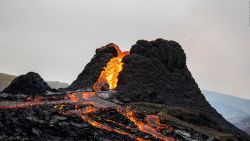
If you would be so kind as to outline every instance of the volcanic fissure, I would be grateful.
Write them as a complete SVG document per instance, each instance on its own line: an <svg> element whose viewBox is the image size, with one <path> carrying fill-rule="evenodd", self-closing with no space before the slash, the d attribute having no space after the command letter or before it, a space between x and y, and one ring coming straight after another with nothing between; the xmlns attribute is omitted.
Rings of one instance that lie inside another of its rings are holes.
<svg viewBox="0 0 250 141"><path fill-rule="evenodd" d="M118 46L112 43L97 49L95 55L69 87L56 90L51 89L47 83L41 78L39 74L32 72L20 76L13 80L11 84L0 93L0 128L2 131L3 139L9 140L21 138L27 138L31 140L36 140L41 138L47 140L58 140L53 137L64 140L152 140L162 140L166 141L179 140L190 140L194 141L203 140L241 140L248 140L249 137L243 132L228 122L208 103L191 74L186 64L186 56L181 46L175 41L161 39L157 39L152 41L138 40L131 48L128 52L122 52ZM30 125L33 129L28 129ZM18 132L12 132L13 129Z"/></svg>
<svg viewBox="0 0 250 141"><path fill-rule="evenodd" d="M54 105L53 108L58 108L61 114L68 115L78 115L80 118L94 127L124 135L136 140L145 140L142 138L134 135L122 129L109 127L108 125L105 125L89 117L88 114L92 113L92 114L97 112L101 109L113 108L117 110L117 113L119 113L136 125L136 129L147 134L151 135L156 138L162 140L169 141L176 140L166 136L160 133L159 129L163 127L171 132L172 128L168 126L163 124L159 125L159 117L155 116L149 120L152 120L153 124L148 123L144 123L144 122L137 119L135 115L135 111L132 110L128 107L124 107L115 103L110 102L99 97L96 93L102 91L103 89L108 90L113 90L117 87L118 77L119 73L123 70L123 64L122 60L125 56L129 55L129 52L122 52L117 45L113 45L117 53L117 56L110 59L110 60L103 69L97 81L93 84L93 88L94 92L73 92L66 95L65 100L55 101L42 101L40 97L35 97L34 99L26 98L27 102L9 102L1 103L0 109L7 109L24 108L32 106L37 106L45 104L50 105ZM64 108L66 104L74 104L76 105L74 110L65 110ZM130 127L121 123L118 123L121 127L130 128ZM83 105L87 105L83 108L81 106ZM111 119L109 122L113 122Z"/></svg>

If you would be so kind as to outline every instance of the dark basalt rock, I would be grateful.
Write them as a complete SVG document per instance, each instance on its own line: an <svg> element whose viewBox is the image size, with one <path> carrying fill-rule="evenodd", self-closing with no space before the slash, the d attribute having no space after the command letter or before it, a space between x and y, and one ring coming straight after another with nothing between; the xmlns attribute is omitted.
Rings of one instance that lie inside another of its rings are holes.
<svg viewBox="0 0 250 141"><path fill-rule="evenodd" d="M128 136L100 129L95 127L75 116L66 115L62 115L59 111L46 105L42 105L38 107L31 107L23 109L0 109L0 141L24 140L33 141L33 140L50 141L64 141L62 140L71 141L133 141L135 140ZM113 109L105 109L98 112L99 113L88 114L92 119L110 127L114 129L122 129L129 133L139 137L142 137L149 140L156 141L158 140L152 136L139 131L133 129L135 126L134 124L122 115ZM172 127L176 130L176 132L169 132L166 130L158 131L161 133L169 137L172 137L180 141L191 140L205 139L202 134L198 132L193 130L189 127L170 122L165 120L161 122ZM131 129L123 127L121 127L118 125L107 122L107 120L111 120L121 124L128 125ZM137 113L138 118L143 121L146 116L142 113ZM177 134L177 131L182 132L187 133L187 135L183 134ZM73 105L65 105L66 109Z"/></svg>
<svg viewBox="0 0 250 141"><path fill-rule="evenodd" d="M111 43L107 45L100 48L96 49L96 53L89 63L86 66L83 71L79 74L77 78L66 90L75 90L85 88L91 88L93 85L97 80L102 70L111 58L117 56L117 52L115 48L113 46L115 45Z"/></svg>
<svg viewBox="0 0 250 141"><path fill-rule="evenodd" d="M150 42L145 40L140 40L134 45L132 47L130 51L131 54L137 54L148 58L155 59L159 60L162 64L164 64L169 71L182 70L186 65L186 57L184 51L178 43L174 41L169 41L161 39L159 39Z"/></svg>
<svg viewBox="0 0 250 141"><path fill-rule="evenodd" d="M36 95L40 95L44 94L48 91L50 91L52 90L48 84L42 79L40 75L34 72L30 72L25 75L22 75L14 79L8 87L3 90L3 93L19 94Z"/></svg>
<svg viewBox="0 0 250 141"><path fill-rule="evenodd" d="M209 104L205 99L188 69L186 65L186 58L185 54L183 50L179 44L173 41L169 41L161 39L158 39L154 41L148 41L140 40L131 48L130 55L126 56L123 60L124 64L123 69L119 76L118 87L117 89L119 94L118 96L121 101L126 102L126 100L129 102L137 102L139 101L160 103L168 105L200 109L204 111L210 111L212 110Z"/></svg>
<svg viewBox="0 0 250 141"><path fill-rule="evenodd" d="M177 107L197 111L197 116L191 116L188 114L179 113L175 116L182 120L199 126L203 126L227 133L234 134L236 138L240 137L249 138L246 134L227 121L213 108L210 105L205 98L191 74L186 65L186 57L184 52L180 45L177 42L159 39L152 41L139 40L135 45L133 45L130 51L130 55L123 58L123 69L119 76L116 90L118 91L116 98L120 101L125 103L142 102L161 104L173 107ZM97 49L95 55L75 81L71 85L67 90L76 90L82 88L90 88L97 80L103 68L111 58L117 55L112 43L101 48Z"/></svg>
<svg viewBox="0 0 250 141"><path fill-rule="evenodd" d="M186 65L186 57L184 51L178 43L161 39L158 39L154 41L139 40L135 45L133 45L130 51L130 55L123 58L124 63L122 72L119 75L118 88L117 86L118 93L117 98L121 101L126 103L137 102L144 102L155 103L195 110L199 113L197 117L192 117L180 114L179 117L191 123L196 122L193 124L204 124L204 126L229 133L246 136L246 134L227 121L213 108L210 105L206 100L192 76Z"/></svg>

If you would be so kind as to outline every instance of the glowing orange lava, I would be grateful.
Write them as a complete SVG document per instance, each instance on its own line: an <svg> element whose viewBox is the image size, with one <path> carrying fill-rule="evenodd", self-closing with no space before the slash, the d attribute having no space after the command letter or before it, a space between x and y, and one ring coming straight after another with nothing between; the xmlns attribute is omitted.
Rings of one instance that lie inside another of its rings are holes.
<svg viewBox="0 0 250 141"><path fill-rule="evenodd" d="M20 108L24 108L39 105L45 104L50 105L48 104L54 105L54 109L58 109L59 113L66 115L78 115L83 120L93 126L101 129L127 136L133 139L140 141L144 141L144 139L133 134L123 129L128 129L140 131L150 135L158 139L166 141L173 141L174 139L170 137L165 136L158 131L165 129L172 131L174 130L171 127L161 124L158 116L152 115L148 115L145 119L146 123L137 119L134 111L129 108L125 107L125 108L117 104L101 98L96 94L97 91L101 91L103 87L107 86L109 90L113 90L117 87L118 77L119 73L123 70L123 65L122 58L129 54L129 52L122 52L117 45L113 45L117 52L117 56L111 59L103 69L98 79L93 86L94 92L76 92L70 93L65 96L65 100L56 100L55 96L51 97L52 101L43 101L42 97L38 97L32 98L30 97L26 98L26 102L12 102L8 101L0 103L0 109ZM109 108L116 109L118 113L122 114L124 116L133 123L137 127L131 127L118 122L112 120L106 119L106 122L112 123L120 127L118 128L113 128L108 125L103 124L89 117L89 113L97 113L99 109L104 109ZM74 110L65 110L66 104L74 104L75 108Z"/></svg>
<svg viewBox="0 0 250 141"><path fill-rule="evenodd" d="M109 89L112 90L116 88L117 87L118 77L119 73L122 71L123 67L123 63L122 61L123 57L129 54L129 52L122 52L117 45L112 46L116 49L117 53L117 57L112 58L107 64L102 71L96 83L94 84L93 89L96 91L100 91L102 87L106 84L108 84Z"/></svg>
<svg viewBox="0 0 250 141"><path fill-rule="evenodd" d="M173 132L173 128L169 126L164 125L160 123L160 119L159 116L153 115L147 115L147 117L145 119L147 125L153 128L157 129L157 131L159 131L165 129L169 131L169 132Z"/></svg>
<svg viewBox="0 0 250 141"><path fill-rule="evenodd" d="M165 141L174 141L176 140L170 137L167 137L157 131L157 128L153 128L150 126L136 119L136 118L133 111L128 108L124 109L126 110L122 109L118 109L118 113L119 112L129 119L132 122L137 126L140 131L151 135L158 139Z"/></svg>
<svg viewBox="0 0 250 141"><path fill-rule="evenodd" d="M103 129L108 131L117 133L123 135L129 136L129 137L139 141L144 141L144 139L136 136L120 129L114 129L108 126L103 124L91 119L92 118L89 118L87 114L90 113L96 112L97 110L96 108L89 106L88 106L82 111L81 116L81 117L84 121L97 128Z"/></svg>
<svg viewBox="0 0 250 141"><path fill-rule="evenodd" d="M78 102L79 100L76 96L75 94L69 94L67 95L70 101L74 102Z"/></svg>

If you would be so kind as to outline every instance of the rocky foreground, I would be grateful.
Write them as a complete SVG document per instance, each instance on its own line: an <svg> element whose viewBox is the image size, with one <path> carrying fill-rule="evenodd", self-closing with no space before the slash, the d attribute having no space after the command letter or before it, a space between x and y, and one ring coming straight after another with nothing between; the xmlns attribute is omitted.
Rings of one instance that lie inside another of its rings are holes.
<svg viewBox="0 0 250 141"><path fill-rule="evenodd" d="M52 104L47 104L35 105L30 107L5 109L0 109L0 140L76 140L134 140L137 138L141 138L147 140L159 140L159 139L149 134L140 131L134 123L129 120L123 115L112 108L106 108L102 109L97 112L89 113L89 118L109 127L113 130L122 130L128 133L129 135L120 134L114 131L102 129L82 120L77 114L65 114L67 111L74 110L76 105L75 104L63 103L57 104L56 102ZM233 134L222 132L206 126L211 123L208 117L201 117L198 112L181 108L171 107L162 104L142 103L130 103L129 107L135 111L136 118L143 123L147 123L146 119L147 115L156 115L160 117L160 122L163 126L154 125L154 121L151 126L158 126L158 132L167 137L171 137L171 139L176 140L198 141L203 140L238 140L248 140L240 135L237 137ZM8 96L8 94L2 94L1 97L2 101L13 99L20 102L23 101L20 99L27 99L28 96L22 95L17 97L13 96ZM64 96L60 95L51 95L49 96L44 96L40 101L57 101L64 100ZM84 109L89 105L77 105Z"/></svg>

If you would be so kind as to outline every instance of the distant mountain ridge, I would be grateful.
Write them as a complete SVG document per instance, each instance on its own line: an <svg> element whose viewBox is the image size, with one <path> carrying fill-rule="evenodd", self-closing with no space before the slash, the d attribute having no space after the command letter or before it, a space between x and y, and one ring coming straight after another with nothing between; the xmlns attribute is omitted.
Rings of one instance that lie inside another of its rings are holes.
<svg viewBox="0 0 250 141"><path fill-rule="evenodd" d="M239 128L250 134L250 109L249 111L250 104L250 100L232 96L216 92L205 90L202 91L202 92L213 108L214 107L221 115L222 113L223 117L235 125Z"/></svg>
<svg viewBox="0 0 250 141"><path fill-rule="evenodd" d="M250 104L250 100L237 97L224 94L216 92L205 90L202 91L204 95L209 102L215 103L219 103L221 104L230 106L236 109L238 109L248 114L250 114L250 109L249 111Z"/></svg>
<svg viewBox="0 0 250 141"><path fill-rule="evenodd" d="M0 73L0 92L5 88L10 85L11 81L15 79L17 77L16 75L12 75L4 73ZM57 89L61 88L65 88L69 86L69 84L63 82L55 81L46 81L51 88Z"/></svg>
<svg viewBox="0 0 250 141"><path fill-rule="evenodd" d="M0 92L10 84L12 80L13 80L18 76L3 73L0 73Z"/></svg>
<svg viewBox="0 0 250 141"><path fill-rule="evenodd" d="M64 82L54 81L46 81L51 88L57 89L61 88L65 88L69 86L70 85Z"/></svg>

